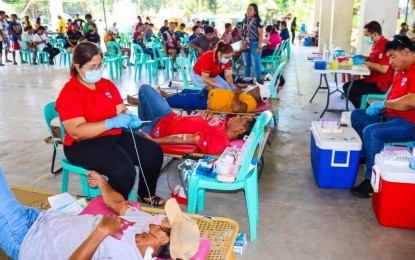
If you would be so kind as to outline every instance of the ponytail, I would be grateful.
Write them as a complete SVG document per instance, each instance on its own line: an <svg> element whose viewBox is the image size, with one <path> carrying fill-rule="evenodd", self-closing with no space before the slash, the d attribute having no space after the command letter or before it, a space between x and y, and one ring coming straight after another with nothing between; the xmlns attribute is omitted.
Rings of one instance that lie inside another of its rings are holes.
<svg viewBox="0 0 415 260"><path fill-rule="evenodd" d="M222 53L223 54L228 54L233 52L233 46L232 48L231 44L225 42L225 41L222 40L217 43L215 48L214 51L216 57L218 57L218 52Z"/></svg>

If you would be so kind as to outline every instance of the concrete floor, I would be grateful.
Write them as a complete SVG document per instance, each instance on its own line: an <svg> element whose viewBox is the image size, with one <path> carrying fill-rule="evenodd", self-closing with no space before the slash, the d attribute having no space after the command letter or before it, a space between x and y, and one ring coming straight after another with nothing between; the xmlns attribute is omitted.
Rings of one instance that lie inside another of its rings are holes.
<svg viewBox="0 0 415 260"><path fill-rule="evenodd" d="M415 231L409 230L386 228L379 225L373 212L370 199L359 199L352 196L348 190L339 190L319 189L316 185L311 168L309 156L310 122L317 119L324 106L326 94L322 90L311 105L308 101L318 83L318 75L310 73L306 59L306 55L312 48L294 46L292 58L286 67L284 73L287 82L281 94L280 119L276 136L271 146L266 148L264 171L259 182L260 216L257 241L248 244L242 257L237 255L237 259L415 259ZM60 191L61 175L51 175L49 171L52 146L45 144L43 140L48 134L43 118L43 108L45 104L55 99L68 77L68 68L57 66L52 67L23 65L15 66L8 64L0 69L0 164L10 184L19 185L53 191ZM206 196L206 208L202 214L214 216L223 216L235 219L240 225L240 231L249 234L243 192L227 194L208 192ZM167 174L172 187L180 183L174 163L159 179L158 194L167 198L170 192L167 182ZM123 77L114 80L123 95L136 93L138 86L131 75L124 71ZM81 190L77 178L70 178L70 192L80 194ZM325 117L339 117L339 114L328 113ZM360 169L359 181L363 176ZM158 81L163 83L163 75ZM343 105L342 101L336 103Z"/></svg>

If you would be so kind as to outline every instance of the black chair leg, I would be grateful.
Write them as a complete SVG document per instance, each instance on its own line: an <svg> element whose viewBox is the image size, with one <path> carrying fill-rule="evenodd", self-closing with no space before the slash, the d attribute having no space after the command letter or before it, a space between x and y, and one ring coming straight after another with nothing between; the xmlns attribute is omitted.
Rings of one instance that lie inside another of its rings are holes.
<svg viewBox="0 0 415 260"><path fill-rule="evenodd" d="M56 155L56 149L54 146L53 153L51 167L51 172L52 174L56 174L60 172L63 169L61 168L60 168L54 171Z"/></svg>

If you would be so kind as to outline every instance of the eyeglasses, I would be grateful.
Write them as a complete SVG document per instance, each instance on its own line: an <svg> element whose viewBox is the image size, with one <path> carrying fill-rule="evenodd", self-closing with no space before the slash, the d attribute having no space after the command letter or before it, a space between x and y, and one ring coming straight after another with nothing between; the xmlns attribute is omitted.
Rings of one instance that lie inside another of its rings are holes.
<svg viewBox="0 0 415 260"><path fill-rule="evenodd" d="M87 67L85 66L86 67L82 66L83 67L86 69L82 69L85 71L94 72L98 70L104 70L106 66L106 64L100 63L102 64L90 66Z"/></svg>

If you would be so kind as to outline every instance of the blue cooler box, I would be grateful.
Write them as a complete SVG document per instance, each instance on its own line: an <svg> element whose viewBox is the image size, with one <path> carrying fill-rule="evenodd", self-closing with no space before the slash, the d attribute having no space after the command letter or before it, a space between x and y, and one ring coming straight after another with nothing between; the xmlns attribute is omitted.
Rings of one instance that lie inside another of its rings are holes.
<svg viewBox="0 0 415 260"><path fill-rule="evenodd" d="M324 188L351 189L354 186L358 170L362 143L360 138L356 131L351 126L345 127L341 127L342 131L341 133L325 133L321 127L321 122L313 121L311 128L311 139L310 150L312 167L318 186Z"/></svg>

